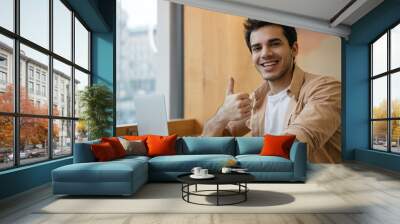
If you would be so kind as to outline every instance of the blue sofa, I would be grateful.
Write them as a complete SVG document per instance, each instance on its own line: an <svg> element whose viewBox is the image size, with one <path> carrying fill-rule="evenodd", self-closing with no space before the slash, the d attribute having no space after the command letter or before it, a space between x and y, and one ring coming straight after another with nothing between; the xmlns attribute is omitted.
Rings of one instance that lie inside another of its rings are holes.
<svg viewBox="0 0 400 224"><path fill-rule="evenodd" d="M306 178L307 155L306 144L297 141L293 143L290 153L290 159L272 156L262 156L258 155L263 145L263 137L184 137L178 139L176 145L177 155L152 157L140 156L128 156L121 159L104 162L96 162L89 145L99 142L95 141L75 144L74 163L56 169L52 171L53 194L84 195L130 195L134 193L148 181L158 182L163 181L175 181L178 175L189 172L194 167L199 166L208 169L212 172L218 172L230 160L234 158L242 168L247 168L249 172L255 176L256 181L265 182L304 182Z"/></svg>

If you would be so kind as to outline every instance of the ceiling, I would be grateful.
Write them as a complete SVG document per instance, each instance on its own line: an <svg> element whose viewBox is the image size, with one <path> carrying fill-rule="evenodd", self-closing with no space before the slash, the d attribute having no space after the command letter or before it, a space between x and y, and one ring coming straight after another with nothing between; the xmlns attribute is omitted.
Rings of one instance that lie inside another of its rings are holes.
<svg viewBox="0 0 400 224"><path fill-rule="evenodd" d="M225 13L273 22L296 27L343 37L347 38L351 31L351 25L357 21L363 16L380 4L384 0L168 0L173 2Z"/></svg>

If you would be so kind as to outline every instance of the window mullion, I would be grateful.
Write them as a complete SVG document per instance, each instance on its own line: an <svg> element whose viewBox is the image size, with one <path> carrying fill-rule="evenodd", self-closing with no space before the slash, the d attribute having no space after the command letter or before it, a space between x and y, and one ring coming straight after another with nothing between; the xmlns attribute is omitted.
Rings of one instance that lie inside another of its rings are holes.
<svg viewBox="0 0 400 224"><path fill-rule="evenodd" d="M72 29L71 36L72 34L71 43L72 48L71 50L71 54L72 58L71 58L73 66L71 66L72 71L71 72L71 81L72 79L71 85L71 89L72 93L71 100L72 105L71 106L71 117L75 118L75 70L75 22L74 17L75 19L75 13L76 12L72 11L71 19L72 27L71 31ZM72 155L74 154L75 136L75 130L76 122L74 119L71 123L72 127L71 134L71 145Z"/></svg>
<svg viewBox="0 0 400 224"><path fill-rule="evenodd" d="M14 74L14 110L15 114L20 114L20 107L19 103L20 99L20 78L19 80L20 74L20 42L18 38L14 38L14 69L13 67ZM14 142L14 166L19 166L20 162L19 148L20 142L20 119L18 116L14 116L14 136L13 134ZM19 13L20 5L20 0L14 0L14 29L17 35L19 35L20 28L20 17Z"/></svg>
<svg viewBox="0 0 400 224"><path fill-rule="evenodd" d="M370 121L369 126L370 124L369 132L370 130L369 139L370 149L373 149L373 140L374 142L373 135L373 120L372 122L373 116L373 103L371 103L373 100L373 81L372 77L373 67L373 59L372 61L373 55L373 48L371 44L370 46L370 53L369 57L370 65L369 70L370 68L369 75L369 83L370 87L369 96L369 113Z"/></svg>
<svg viewBox="0 0 400 224"><path fill-rule="evenodd" d="M53 112L53 95L52 91L53 87L53 59L52 55L49 55L49 62L48 81L49 85L48 86L49 108L48 112L50 117L48 120L48 145L49 159L53 159L53 118L52 120ZM50 52L53 52L53 0L49 0L49 48Z"/></svg>
<svg viewBox="0 0 400 224"><path fill-rule="evenodd" d="M390 72L387 76L387 99L387 110L388 110L387 114L388 118L389 118L393 117L391 115L391 75ZM391 70L390 69L390 29L387 33L387 71ZM389 120L388 119L387 126L387 132L388 148L388 152L391 152L391 122L393 121Z"/></svg>

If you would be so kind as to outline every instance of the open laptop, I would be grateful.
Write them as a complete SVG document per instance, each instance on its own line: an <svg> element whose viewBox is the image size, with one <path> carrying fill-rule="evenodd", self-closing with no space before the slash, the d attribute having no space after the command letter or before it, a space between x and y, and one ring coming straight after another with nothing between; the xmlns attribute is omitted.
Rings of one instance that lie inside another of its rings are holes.
<svg viewBox="0 0 400 224"><path fill-rule="evenodd" d="M140 95L135 97L136 115L138 126L138 134L141 135L151 134L160 135L168 135L168 128L166 108L164 95L160 94L155 94L151 95Z"/></svg>

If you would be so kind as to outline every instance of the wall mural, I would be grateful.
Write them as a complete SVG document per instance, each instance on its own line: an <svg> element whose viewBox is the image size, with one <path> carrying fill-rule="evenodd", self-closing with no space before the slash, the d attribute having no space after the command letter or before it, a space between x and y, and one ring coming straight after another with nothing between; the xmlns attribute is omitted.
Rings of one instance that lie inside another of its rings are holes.
<svg viewBox="0 0 400 224"><path fill-rule="evenodd" d="M313 162L336 163L341 161L341 38L297 28L297 44L290 44L290 35L285 35L282 26L269 26L246 18L219 13L191 7L185 7L185 118L197 118L202 125L201 133L205 136L216 136L229 135L238 136L247 135L251 136L278 135L295 135L298 140L307 143L309 160ZM250 36L246 43L244 23L245 22Z"/></svg>

